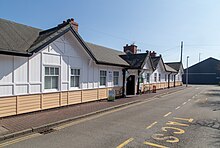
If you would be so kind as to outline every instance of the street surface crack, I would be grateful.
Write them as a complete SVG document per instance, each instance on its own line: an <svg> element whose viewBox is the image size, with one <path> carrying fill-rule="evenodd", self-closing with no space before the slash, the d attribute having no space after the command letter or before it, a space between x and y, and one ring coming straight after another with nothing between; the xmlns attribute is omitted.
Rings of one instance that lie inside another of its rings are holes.
<svg viewBox="0 0 220 148"><path fill-rule="evenodd" d="M217 120L213 120L209 119L211 120L199 120L194 123L196 125L198 125L211 128L215 129L220 130L220 122Z"/></svg>

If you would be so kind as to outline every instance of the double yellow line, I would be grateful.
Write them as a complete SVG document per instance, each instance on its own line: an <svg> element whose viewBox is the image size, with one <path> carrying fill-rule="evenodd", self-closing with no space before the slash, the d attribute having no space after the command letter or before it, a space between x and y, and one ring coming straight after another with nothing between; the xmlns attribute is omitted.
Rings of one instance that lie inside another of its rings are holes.
<svg viewBox="0 0 220 148"><path fill-rule="evenodd" d="M29 135L24 137L18 138L17 139L6 142L0 144L0 148L10 145L23 141L29 139L40 136L42 134L38 133L34 133L36 134Z"/></svg>

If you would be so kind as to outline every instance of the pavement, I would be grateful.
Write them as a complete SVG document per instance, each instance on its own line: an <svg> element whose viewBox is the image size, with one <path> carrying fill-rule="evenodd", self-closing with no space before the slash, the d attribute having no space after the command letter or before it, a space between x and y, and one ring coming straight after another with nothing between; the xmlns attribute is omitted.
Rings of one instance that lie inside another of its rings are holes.
<svg viewBox="0 0 220 148"><path fill-rule="evenodd" d="M47 110L36 112L25 114L14 116L2 118L0 120L0 141L4 141L4 140L12 138L33 132L44 132L51 128L52 127L86 117L111 110L140 102L149 99L156 97L159 97L168 94L183 90L187 87L184 86L178 86L180 87L176 87L168 89L157 90L157 93L150 93L144 94L137 96L132 96L124 98L117 99L113 102L109 102L106 100L91 102L64 107Z"/></svg>

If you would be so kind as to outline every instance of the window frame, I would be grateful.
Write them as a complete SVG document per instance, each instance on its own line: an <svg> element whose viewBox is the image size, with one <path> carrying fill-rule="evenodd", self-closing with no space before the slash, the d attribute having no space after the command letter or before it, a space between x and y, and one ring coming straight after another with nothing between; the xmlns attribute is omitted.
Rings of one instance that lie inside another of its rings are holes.
<svg viewBox="0 0 220 148"><path fill-rule="evenodd" d="M46 91L50 92L51 91L59 91L60 89L60 74L61 76L60 66L54 65L44 65L43 67L44 71L43 76L43 90ZM50 77L51 79L51 81L50 88L46 88L46 77ZM57 77L57 88L53 88L53 84L52 77ZM49 72L47 75L46 72L46 68L49 68ZM54 69L54 74L51 74L51 69ZM56 73L56 69L58 69L58 76Z"/></svg>
<svg viewBox="0 0 220 148"><path fill-rule="evenodd" d="M157 82L157 73L154 73L154 82Z"/></svg>
<svg viewBox="0 0 220 148"><path fill-rule="evenodd" d="M150 83L150 73L146 73L146 82Z"/></svg>
<svg viewBox="0 0 220 148"><path fill-rule="evenodd" d="M82 71L81 68L75 67L70 67L70 78L69 85L71 89L80 89L81 87L81 75ZM70 85L72 84L72 77L79 77L79 86L74 86ZM76 75L72 74L72 70L79 70L79 75Z"/></svg>
<svg viewBox="0 0 220 148"><path fill-rule="evenodd" d="M159 72L158 77L158 81L161 82L161 74Z"/></svg>
<svg viewBox="0 0 220 148"><path fill-rule="evenodd" d="M99 86L102 87L106 87L107 85L107 70L99 70ZM105 78L105 84L103 86L101 83L101 77L104 78ZM105 72L105 76L101 76L101 72Z"/></svg>
<svg viewBox="0 0 220 148"><path fill-rule="evenodd" d="M119 86L119 82L120 72L118 71L113 71L113 86ZM117 84L115 84L115 80L114 82L115 78L117 78ZM116 75L115 77L115 73L118 73L117 77Z"/></svg>

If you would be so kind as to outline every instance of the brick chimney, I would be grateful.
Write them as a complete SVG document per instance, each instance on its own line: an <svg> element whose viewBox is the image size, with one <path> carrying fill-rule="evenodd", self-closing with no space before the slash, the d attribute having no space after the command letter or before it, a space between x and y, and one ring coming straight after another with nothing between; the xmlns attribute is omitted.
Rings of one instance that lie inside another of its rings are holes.
<svg viewBox="0 0 220 148"><path fill-rule="evenodd" d="M127 53L136 54L137 52L137 46L133 44L129 45L127 43L125 47L124 45L124 52Z"/></svg>
<svg viewBox="0 0 220 148"><path fill-rule="evenodd" d="M150 56L152 57L156 57L156 52L155 51L151 52L153 51L150 51Z"/></svg>
<svg viewBox="0 0 220 148"><path fill-rule="evenodd" d="M79 26L77 22L75 22L73 18L69 19L66 21L69 23L74 27L75 31L79 32L78 31L78 28Z"/></svg>

